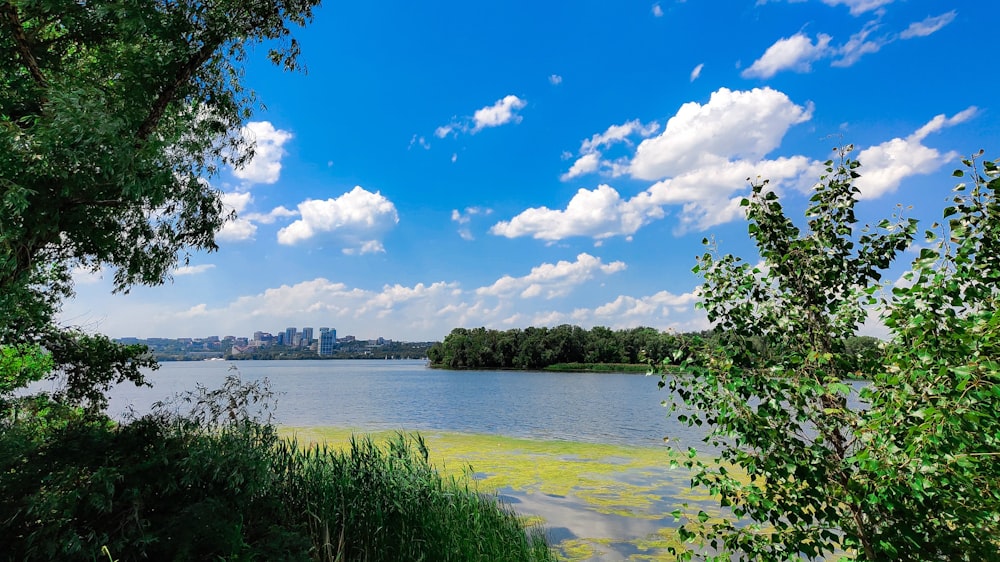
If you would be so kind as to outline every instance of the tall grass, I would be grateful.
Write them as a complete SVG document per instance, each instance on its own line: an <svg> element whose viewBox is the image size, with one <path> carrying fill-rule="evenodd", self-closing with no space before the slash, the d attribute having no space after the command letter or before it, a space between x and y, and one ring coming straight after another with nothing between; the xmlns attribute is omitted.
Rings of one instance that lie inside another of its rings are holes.
<svg viewBox="0 0 1000 562"><path fill-rule="evenodd" d="M540 530L524 528L519 517L494 496L479 494L466 479L443 478L429 463L425 444L419 436L398 435L381 445L366 437L356 437L344 451L313 444L306 447L278 437L273 426L245 420L212 427L187 419L150 416L117 427L106 423L72 424L40 434L27 425L6 424L0 430L0 560L96 560L106 546L116 560L301 560L330 561L524 561L554 559Z"/></svg>

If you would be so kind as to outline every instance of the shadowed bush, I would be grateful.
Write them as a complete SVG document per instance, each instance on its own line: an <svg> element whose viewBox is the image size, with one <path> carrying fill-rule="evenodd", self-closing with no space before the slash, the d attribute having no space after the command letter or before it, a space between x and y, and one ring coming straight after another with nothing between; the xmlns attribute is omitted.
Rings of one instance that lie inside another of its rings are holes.
<svg viewBox="0 0 1000 562"><path fill-rule="evenodd" d="M519 518L494 496L480 494L464 480L443 479L429 463L422 437L400 435L380 446L367 437L355 438L347 450L334 450L318 444L302 448L294 441L279 439L273 426L243 419L219 425L163 414L148 416L117 427L109 423L79 422L41 432L29 423L8 424L0 430L0 526L1 560L96 560L106 545L116 560L362 560L371 561L456 560L553 560L542 533L525 529Z"/></svg>

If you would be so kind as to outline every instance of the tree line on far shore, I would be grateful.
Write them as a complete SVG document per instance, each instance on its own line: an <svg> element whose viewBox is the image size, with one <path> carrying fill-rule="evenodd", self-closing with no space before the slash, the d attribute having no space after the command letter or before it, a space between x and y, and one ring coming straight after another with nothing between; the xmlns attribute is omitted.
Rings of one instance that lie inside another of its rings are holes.
<svg viewBox="0 0 1000 562"><path fill-rule="evenodd" d="M432 366L450 369L496 369L537 370L560 364L644 364L679 363L687 359L689 342L695 335L703 341L719 336L711 331L678 333L647 327L613 330L607 327L597 326L590 329L565 324L554 327L531 327L504 331L484 328L455 328L443 341L432 346L427 354ZM881 355L880 340L870 336L853 336L842 341L845 371L864 378L878 365ZM750 341L754 354L769 355L780 351L761 340Z"/></svg>

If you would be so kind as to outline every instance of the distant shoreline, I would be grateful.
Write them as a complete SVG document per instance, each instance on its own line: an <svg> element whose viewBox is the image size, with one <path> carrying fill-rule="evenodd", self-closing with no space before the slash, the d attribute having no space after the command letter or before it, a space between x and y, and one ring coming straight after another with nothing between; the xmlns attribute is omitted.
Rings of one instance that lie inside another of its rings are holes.
<svg viewBox="0 0 1000 562"><path fill-rule="evenodd" d="M439 364L431 363L427 366L434 369L460 371L480 371L484 370L493 371L528 372L551 372L584 373L644 374L649 373L652 369L649 364L609 363L561 363L550 365L536 369L504 368L454 368Z"/></svg>

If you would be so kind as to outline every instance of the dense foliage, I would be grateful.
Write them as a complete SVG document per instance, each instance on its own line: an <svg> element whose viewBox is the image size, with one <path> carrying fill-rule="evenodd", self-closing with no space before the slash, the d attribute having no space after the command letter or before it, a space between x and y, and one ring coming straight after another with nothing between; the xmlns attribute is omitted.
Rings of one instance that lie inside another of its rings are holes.
<svg viewBox="0 0 1000 562"><path fill-rule="evenodd" d="M483 328L470 329L456 328L441 343L434 346L427 352L432 365L455 369L539 369L559 363L601 363L636 364L645 362L646 357L665 358L677 349L676 336L650 328L638 328L614 331L603 326L587 330L577 326L561 325L553 328L535 327L502 331Z"/></svg>
<svg viewBox="0 0 1000 562"><path fill-rule="evenodd" d="M616 330L598 326L588 330L577 326L561 325L553 328L539 327L501 331L483 328L468 329L456 328L442 342L431 347L426 353L433 366L454 369L499 369L614 370L599 366L614 366L618 369L635 371L635 366L660 363L665 359L684 361L692 337L712 342L724 336L721 330L680 334L644 327ZM850 334L838 339L837 344L845 350L842 356L845 375L852 378L868 377L880 361L882 353L876 338ZM756 336L748 336L744 340L748 348L759 354L774 353L771 342Z"/></svg>
<svg viewBox="0 0 1000 562"><path fill-rule="evenodd" d="M973 187L959 186L943 227L934 225L904 281L882 296L880 274L915 239L917 223L899 218L856 232L855 207L860 164L844 153L838 166L832 160L811 199L804 233L786 217L775 193L759 182L744 203L762 263L757 268L731 255L718 255L711 246L694 269L703 275L702 299L708 318L720 328L718 339L690 341L682 367L662 376L683 422L708 428L705 440L720 458L708 462L692 452L693 483L717 493L733 517L714 522L704 513L689 517L681 530L682 537L698 545L698 555L711 559L785 560L837 556L867 560L983 560L1000 558L1000 417L1000 315L997 311L1000 282L1000 175L994 162L965 162L973 170ZM867 409L849 409L845 340L873 310L879 312L893 335L870 386L861 394Z"/></svg>
<svg viewBox="0 0 1000 562"><path fill-rule="evenodd" d="M5 425L0 432L0 542L3 546L0 560L95 560L106 547L115 560L255 560L386 561L439 560L443 561L550 560L552 556L541 534L533 529L526 533L520 519L494 497L481 494L462 480L443 479L427 461L427 450L419 436L400 436L382 445L358 437L344 451L279 439L273 426L253 418L270 392L262 385L242 385L233 377L219 391L200 390L184 397L195 408L179 417L166 408L125 425L78 421L40 431L33 422Z"/></svg>
<svg viewBox="0 0 1000 562"><path fill-rule="evenodd" d="M525 532L519 520L493 499L440 477L428 463L420 441L402 437L385 447L360 439L344 452L280 441L268 422L242 416L242 407L260 396L235 386L194 396L195 411L183 416L166 411L119 425L102 414L110 386L125 381L144 384L143 371L156 365L145 346L125 345L57 323L60 302L72 295L74 270L109 272L117 291L163 283L192 250L215 250L215 233L232 214L208 181L220 165L243 166L253 154L253 142L242 130L255 101L243 84L243 61L263 43L272 62L294 70L299 49L288 26L308 23L319 0L0 0L0 537L0 559L7 560L421 560L544 560L551 557L542 538ZM17 396L19 390L41 377L60 377L66 385L54 395Z"/></svg>
<svg viewBox="0 0 1000 562"><path fill-rule="evenodd" d="M142 384L141 368L153 365L142 348L116 345L105 338L57 326L54 319L62 299L72 294L72 269L111 271L118 291L126 291L131 284L161 284L189 249L215 250L214 235L230 214L206 179L222 164L241 165L252 155L252 140L241 135L241 126L250 114L254 96L242 86L242 64L250 46L268 41L272 61L295 69L298 48L287 26L308 21L318 0L229 0L172 2L140 0L2 0L0 8L0 194L0 348L42 345L51 352L55 374L67 373L71 389L65 398L90 401L94 411L100 408L103 388L125 379Z"/></svg>

